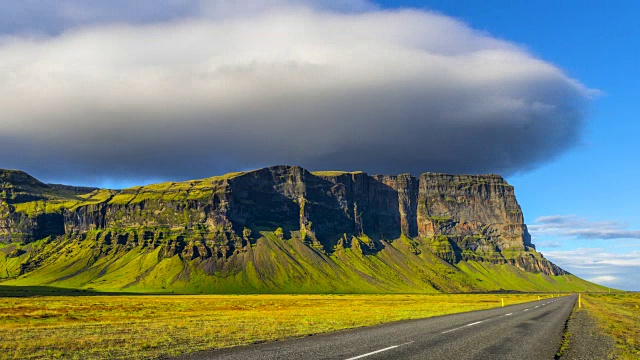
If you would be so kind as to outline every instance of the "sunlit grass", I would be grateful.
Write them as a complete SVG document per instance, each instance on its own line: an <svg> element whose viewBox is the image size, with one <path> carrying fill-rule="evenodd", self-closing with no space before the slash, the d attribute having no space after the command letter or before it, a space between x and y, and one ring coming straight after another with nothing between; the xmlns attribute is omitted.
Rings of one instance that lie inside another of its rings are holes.
<svg viewBox="0 0 640 360"><path fill-rule="evenodd" d="M61 357L82 359L101 358L153 358L164 355L175 355L206 349L229 347L364 326L399 320L419 318L498 307L503 297L506 304L514 304L538 299L538 295L510 294L488 294L440 295L272 295L148 296L104 296L0 298L0 358L17 358L24 359Z"/></svg>
<svg viewBox="0 0 640 360"><path fill-rule="evenodd" d="M583 295L583 302L585 309L597 319L603 331L614 339L619 353L617 358L624 359L640 359L640 293L618 293L616 294L595 294Z"/></svg>

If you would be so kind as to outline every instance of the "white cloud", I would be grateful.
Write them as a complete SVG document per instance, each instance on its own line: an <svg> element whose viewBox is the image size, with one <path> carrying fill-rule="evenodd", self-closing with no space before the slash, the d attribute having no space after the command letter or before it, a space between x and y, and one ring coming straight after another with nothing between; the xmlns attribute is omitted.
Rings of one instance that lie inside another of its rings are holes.
<svg viewBox="0 0 640 360"><path fill-rule="evenodd" d="M280 9L304 7L345 12L358 12L375 10L378 6L366 0L134 0L82 0L23 0L19 1L0 1L0 34L57 34L72 29L100 24L118 23L123 24L150 24L186 18L205 18L213 20L262 13Z"/></svg>
<svg viewBox="0 0 640 360"><path fill-rule="evenodd" d="M553 241L544 241L540 242L536 242L536 246L538 247L547 248L558 248L562 246L563 245L559 242Z"/></svg>
<svg viewBox="0 0 640 360"><path fill-rule="evenodd" d="M599 284L614 283L618 280L618 278L613 276L608 276L604 275L606 276L599 276L587 279L588 280L592 282L599 283Z"/></svg>
<svg viewBox="0 0 640 360"><path fill-rule="evenodd" d="M97 177L193 178L236 170L283 163L297 164L314 169L358 169L376 173L439 171L448 172L513 172L527 169L556 156L579 141L585 104L592 92L553 65L535 57L518 46L477 31L449 17L417 10L380 11L367 7L366 1L348 10L346 1L335 1L320 10L317 2L267 1L250 8L245 1L238 10L230 1L207 2L214 14L201 8L180 18L125 19L125 24L107 25L116 15L102 21L76 9L73 13L88 20L59 35L44 37L7 37L0 39L0 107L0 151L3 155L1 166L33 171L37 176L75 181L89 173Z"/></svg>
<svg viewBox="0 0 640 360"><path fill-rule="evenodd" d="M576 275L594 282L611 286L627 290L640 290L640 250L637 250L624 253L615 253L602 248L580 248L571 250L564 250L544 251L544 255L553 262L564 269ZM640 247L637 243L636 248Z"/></svg>
<svg viewBox="0 0 640 360"><path fill-rule="evenodd" d="M633 251L621 254L608 252L601 248L580 248L573 250L567 250L549 251L545 252L545 256L556 259L559 261L568 262L575 266L599 267L612 265L615 266L625 266L640 267L640 251Z"/></svg>
<svg viewBox="0 0 640 360"><path fill-rule="evenodd" d="M613 221L592 221L573 215L554 215L540 217L536 219L534 224L527 226L535 237L554 236L573 238L596 239L640 239L640 230L629 230L627 225Z"/></svg>

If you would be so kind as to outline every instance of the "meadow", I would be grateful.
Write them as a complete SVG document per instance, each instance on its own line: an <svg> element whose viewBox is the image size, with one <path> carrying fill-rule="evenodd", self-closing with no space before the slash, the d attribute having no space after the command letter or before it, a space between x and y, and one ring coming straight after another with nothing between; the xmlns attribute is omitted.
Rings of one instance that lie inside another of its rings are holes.
<svg viewBox="0 0 640 360"><path fill-rule="evenodd" d="M618 353L616 358L625 359L640 359L640 293L617 293L615 294L591 294L583 295L583 306L597 321L603 332L614 339Z"/></svg>
<svg viewBox="0 0 640 360"><path fill-rule="evenodd" d="M90 359L105 358L135 358L144 359L175 355L206 349L221 348L309 335L400 320L422 318L501 306L501 297L507 305L535 300L541 295L513 294L439 294L435 295L213 295L179 296L158 295L138 296L127 295L113 296L64 296L0 297L0 357L25 359L60 358Z"/></svg>

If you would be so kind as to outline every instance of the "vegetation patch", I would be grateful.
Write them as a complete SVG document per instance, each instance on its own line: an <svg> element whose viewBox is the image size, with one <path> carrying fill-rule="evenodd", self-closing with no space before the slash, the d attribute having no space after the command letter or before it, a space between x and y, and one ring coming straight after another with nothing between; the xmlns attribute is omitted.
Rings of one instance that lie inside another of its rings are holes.
<svg viewBox="0 0 640 360"><path fill-rule="evenodd" d="M451 221L451 217L447 216L429 216L429 219L433 221L439 222L440 223L447 222Z"/></svg>
<svg viewBox="0 0 640 360"><path fill-rule="evenodd" d="M372 325L398 320L413 319L498 307L502 297L508 305L536 300L538 295L514 294L441 295L320 295L146 296L79 296L71 297L57 296L22 298L0 298L0 353L2 357L25 359L48 359L58 357L77 359L129 358L152 358L175 355L208 349L229 347Z"/></svg>
<svg viewBox="0 0 640 360"><path fill-rule="evenodd" d="M603 332L614 339L618 351L617 358L624 359L636 359L640 358L640 293L615 293L613 294L587 294L583 295L583 306L598 322Z"/></svg>
<svg viewBox="0 0 640 360"><path fill-rule="evenodd" d="M569 317L565 323L565 327L563 333L563 335L559 350L556 354L555 359L560 359L566 352L569 347L569 345L571 341L571 333L569 330L569 322L570 322L573 315L573 312Z"/></svg>
<svg viewBox="0 0 640 360"><path fill-rule="evenodd" d="M334 177L343 175L348 174L363 174L363 172L359 171L350 172L342 171L315 171L311 173L316 176L323 177Z"/></svg>

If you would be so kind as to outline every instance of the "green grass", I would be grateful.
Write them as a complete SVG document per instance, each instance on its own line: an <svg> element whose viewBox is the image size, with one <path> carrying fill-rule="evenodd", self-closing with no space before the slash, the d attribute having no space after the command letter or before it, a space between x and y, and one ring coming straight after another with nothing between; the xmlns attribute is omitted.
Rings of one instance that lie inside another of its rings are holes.
<svg viewBox="0 0 640 360"><path fill-rule="evenodd" d="M39 200L13 204L15 211L32 216L43 213L50 213L59 212L63 209L74 210L81 206L105 203L121 205L134 204L149 200L179 201L195 200L211 198L214 194L225 191L226 181L244 174L244 172L235 172L219 176L182 182L170 182L134 187L118 191L103 189L94 191L88 194L80 195L71 195L59 190L44 188L34 192L43 198Z"/></svg>
<svg viewBox="0 0 640 360"><path fill-rule="evenodd" d="M53 212L101 203L116 205L131 205L125 209L116 206L108 215L108 228L100 232L88 232L86 241L72 235L52 241L40 241L27 247L16 243L11 245L24 250L24 254L16 257L5 251L0 251L0 280L17 285L46 285L85 289L99 289L111 291L155 291L193 293L219 293L236 292L251 293L300 291L325 293L416 292L425 293L446 291L455 292L497 290L535 291L539 290L566 291L593 289L597 286L571 276L548 277L537 274L527 274L512 267L486 266L473 261L450 265L456 261L452 245L446 236L440 234L432 239L401 239L380 245L364 235L357 238L346 239L339 248L327 252L318 244L304 244L306 229L296 238L284 239L284 234L253 234L251 246L236 252L228 259L187 260L181 256L167 256L167 243L182 235L187 248L205 241L211 249L220 229L211 229L213 225L204 223L205 213L194 209L190 201L214 198L214 194L227 193L229 180L245 173L232 173L227 175L182 182L168 182L127 189L121 191L99 190L70 198L49 199L15 204L15 211L31 215ZM108 232L116 236L140 237L146 231L166 236L153 247L131 242L124 245L102 244ZM475 253L468 250L464 253L467 259L492 260L516 259L522 255L522 249L506 249L502 252ZM319 176L338 176L344 172L315 172ZM442 222L451 220L446 216L431 216L432 220ZM527 256L542 259L537 252L526 252ZM199 224L197 228L187 228L186 224Z"/></svg>
<svg viewBox="0 0 640 360"><path fill-rule="evenodd" d="M58 212L63 209L74 210L81 206L99 204L109 200L116 192L112 190L97 190L88 194L81 195L74 199L62 199L42 200L13 204L15 211L24 213L32 216L37 214Z"/></svg>
<svg viewBox="0 0 640 360"><path fill-rule="evenodd" d="M565 275L553 276L540 273L535 273L523 271L518 269L513 266L505 264L500 265L483 262L468 261L457 264L457 267L469 276L475 278L481 285L485 291L491 291L511 289L521 291L532 291L553 292L558 291L562 292L585 291L605 291L606 287L591 283L572 275Z"/></svg>
<svg viewBox="0 0 640 360"><path fill-rule="evenodd" d="M585 310L597 320L602 332L614 339L618 353L615 355L620 359L636 359L640 358L640 293L615 293L611 294L587 294L583 295L583 305Z"/></svg>
<svg viewBox="0 0 640 360"><path fill-rule="evenodd" d="M447 216L429 216L429 220L430 219L437 222L447 222L451 220L451 217Z"/></svg>
<svg viewBox="0 0 640 360"><path fill-rule="evenodd" d="M432 238L400 238L393 241L378 241L363 234L358 237L346 237L333 249L327 248L308 235L306 228L292 235L286 230L260 233L258 228L243 240L232 237L192 201L206 199L214 202L229 191L229 180L246 173L232 173L226 175L182 182L168 182L126 189L121 191L97 190L87 194L52 197L13 205L16 212L31 216L99 204L124 205L128 206L109 206L105 216L107 229L91 230L54 239L47 238L25 245L21 243L21 233L9 234L17 242L0 248L0 281L7 285L24 286L44 286L103 291L197 294L206 293L412 293L507 291L570 291L599 290L598 286L571 276L551 276L529 273L509 265L493 265L482 260L497 262L516 259L523 254L522 249L508 249L483 253L467 250L462 254L470 261L458 263L451 240L444 235L437 235ZM214 256L190 259L188 249L205 246ZM27 178L23 182L34 191L51 191L41 183ZM313 173L320 176L336 176L352 173L330 171ZM187 251L172 251L171 242L186 246ZM34 220L20 216L15 217L31 227ZM432 216L432 220L442 222L451 220L446 216ZM300 215L305 216L305 201L300 199ZM531 251L524 254L542 260L541 254ZM97 215L95 206L88 209L89 215ZM1 216L9 211L8 205L3 208ZM309 225L309 233L313 234L313 226ZM272 230L283 224L273 224Z"/></svg>
<svg viewBox="0 0 640 360"><path fill-rule="evenodd" d="M347 171L315 171L310 173L314 174L313 175L321 177L335 177L347 174L363 174L363 172L361 171L345 172Z"/></svg>
<svg viewBox="0 0 640 360"><path fill-rule="evenodd" d="M299 238L286 239L272 232L264 232L252 246L248 246L225 260L213 258L188 260L179 255L166 255L166 244L154 247L124 244L101 245L104 233L94 231L83 241L73 239L43 240L27 245L13 244L0 248L0 284L20 286L44 286L103 291L197 294L306 293L411 293L508 291L600 291L605 289L571 275L557 276L529 273L511 266L469 261L453 265L443 260L434 253L428 240L404 238L385 245L379 252L370 254L368 250L371 240L366 237L349 239L350 244L329 254L307 244ZM27 272L19 274L24 263L38 264ZM14 249L23 249L23 255L11 258L7 256Z"/></svg>
<svg viewBox="0 0 640 360"><path fill-rule="evenodd" d="M60 357L76 359L131 358L153 358L176 355L207 349L229 347L372 325L399 320L422 318L500 306L502 297L508 305L534 300L538 295L514 294L441 295L292 295L120 296L0 298L0 357L22 359L47 359Z"/></svg>
<svg viewBox="0 0 640 360"><path fill-rule="evenodd" d="M557 352L555 357L556 359L560 358L565 355L570 345L571 341L571 336L572 336L571 332L567 329L565 324L565 330L563 333L562 339L560 347ZM573 314L572 312L567 320L567 322L571 321L572 316L573 318Z"/></svg>

